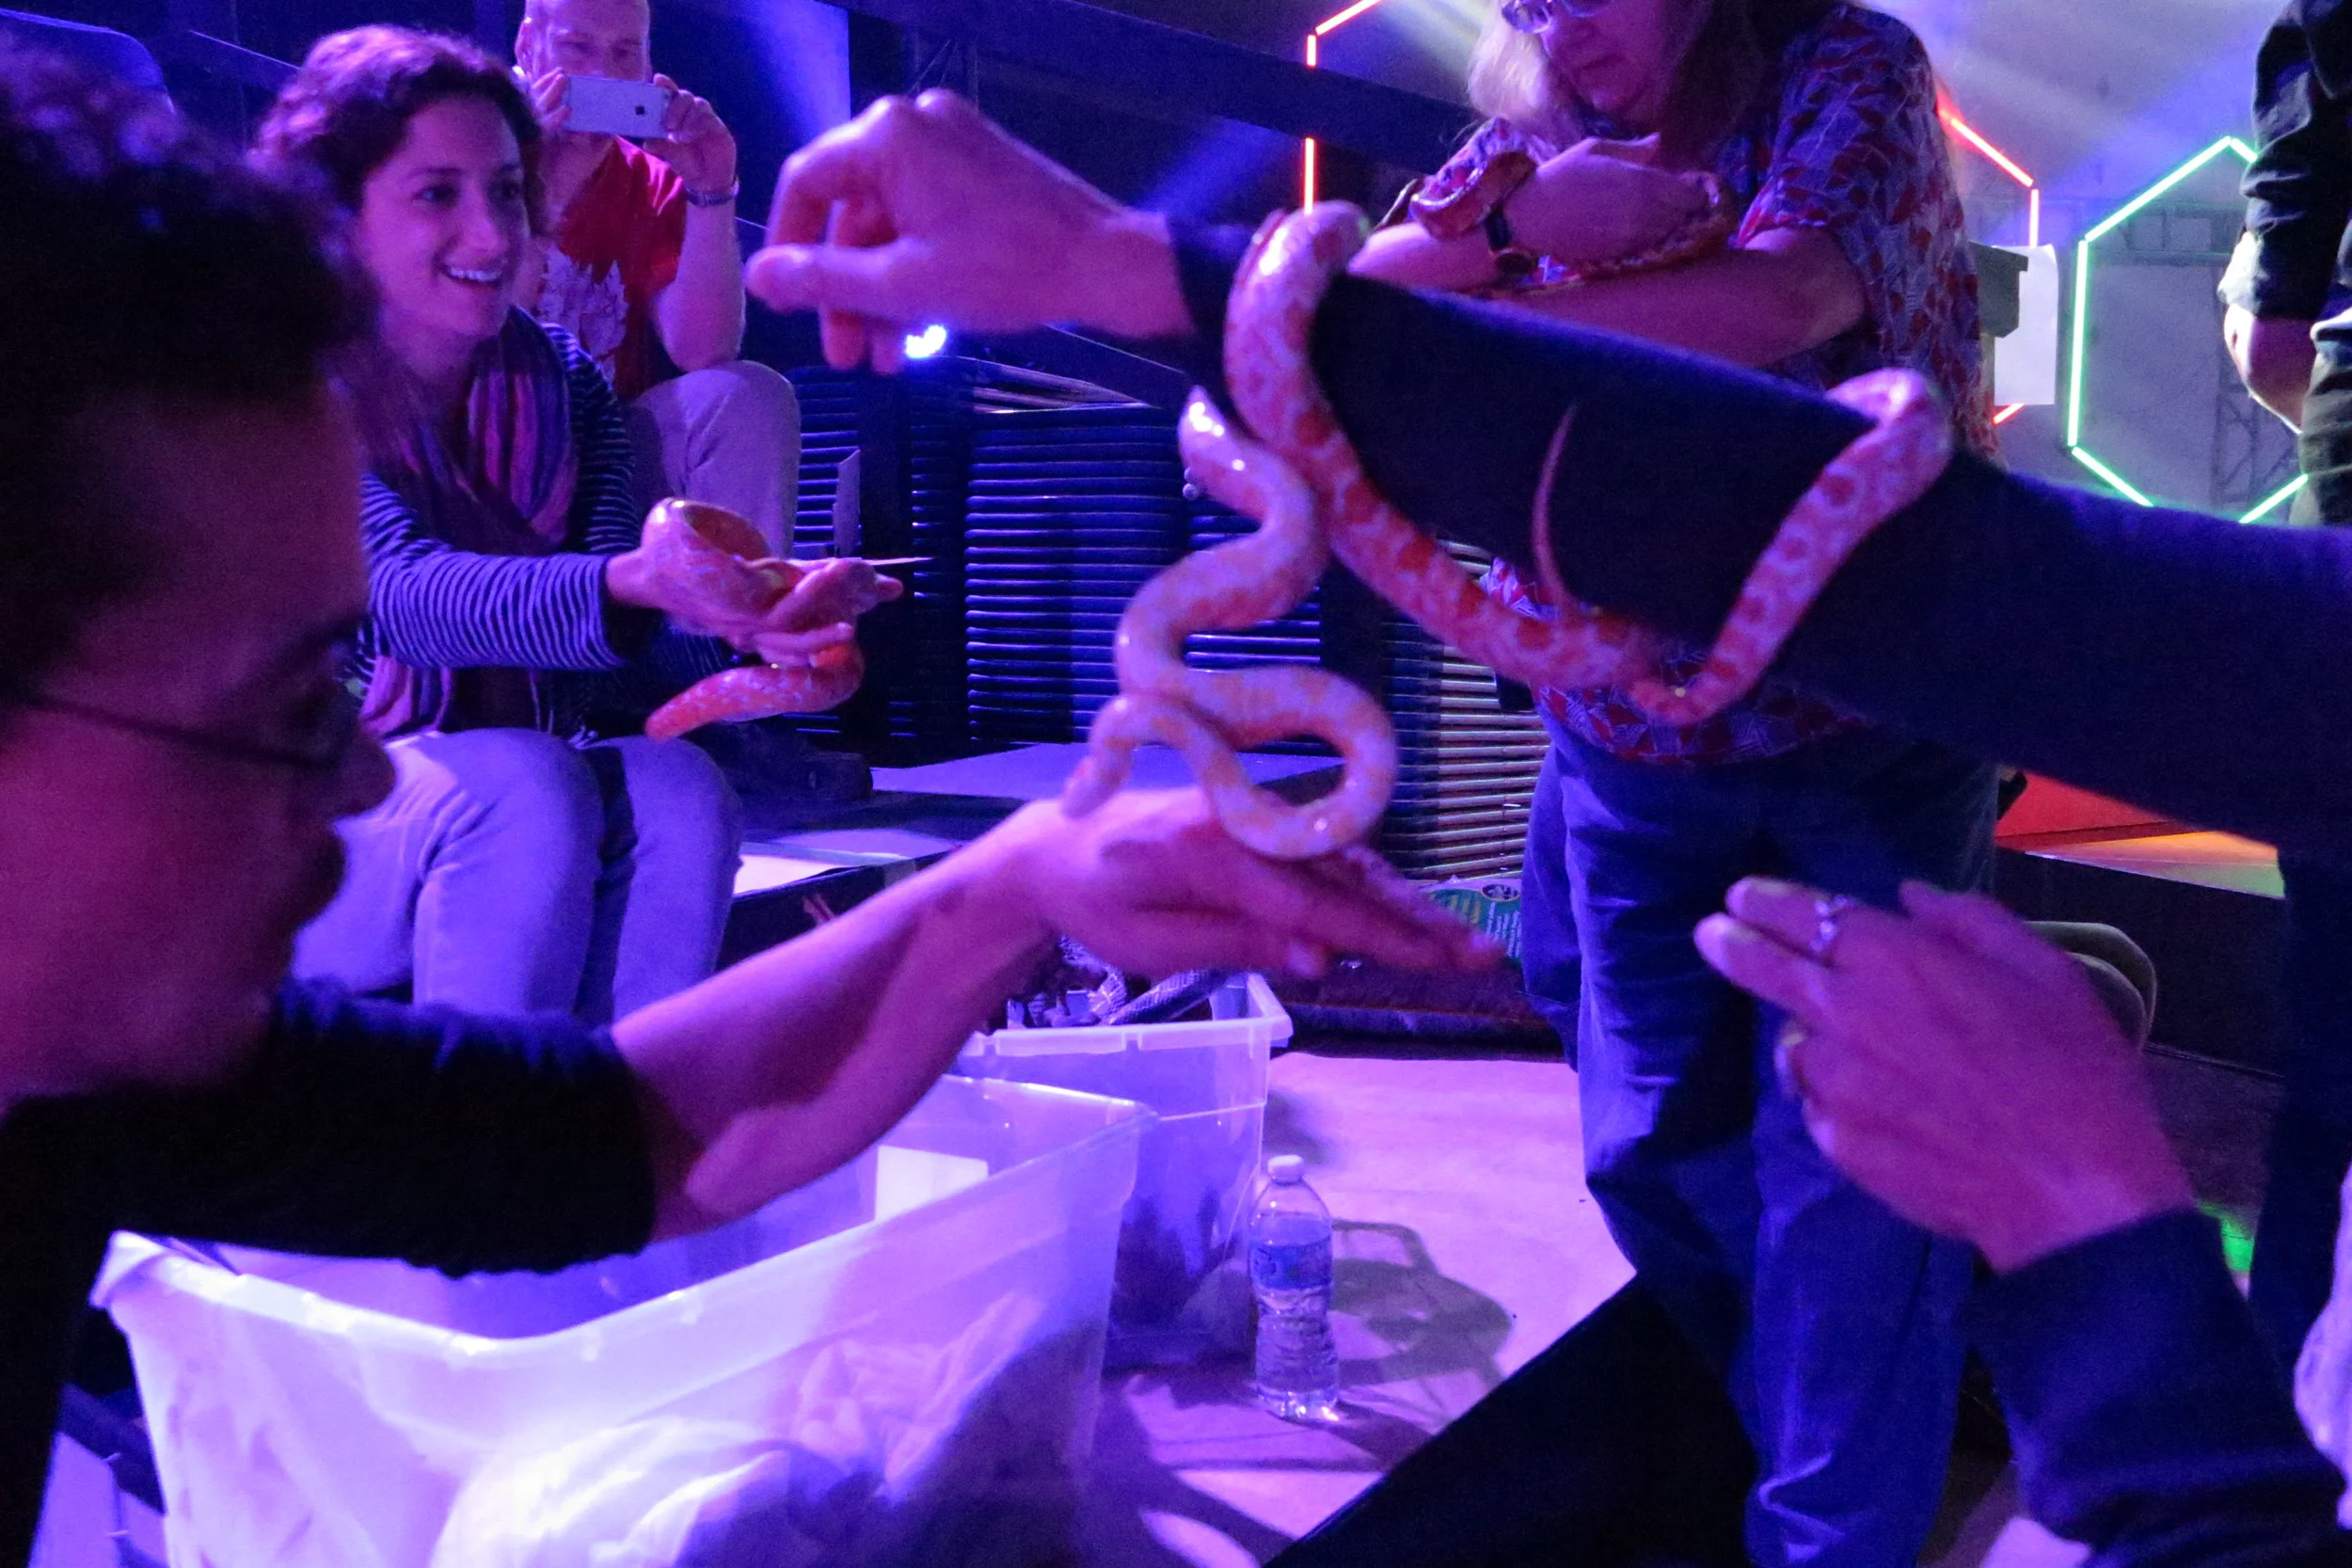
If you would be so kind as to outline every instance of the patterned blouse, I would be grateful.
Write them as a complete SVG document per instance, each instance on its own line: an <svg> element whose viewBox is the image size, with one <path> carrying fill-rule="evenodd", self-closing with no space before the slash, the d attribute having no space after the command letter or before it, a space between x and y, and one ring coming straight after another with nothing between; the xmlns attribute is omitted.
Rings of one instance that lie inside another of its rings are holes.
<svg viewBox="0 0 2352 1568"><path fill-rule="evenodd" d="M1938 386L1952 405L1962 443L1989 456L1995 449L1981 367L1977 285L1960 201L1936 113L1935 81L1924 48L1902 22L1848 3L1790 41L1754 113L1723 145L1710 166L1744 211L1734 245L1776 229L1819 228L1836 239L1863 284L1864 319L1845 334L1766 369L1797 383L1824 389L1872 369L1908 365ZM1684 727L1657 723L1614 688L1537 693L1545 711L1570 733L1622 758L1694 765L1731 763L1776 755L1858 721L1769 677L1751 697L1704 723ZM1540 136L1497 119L1483 126L1431 183L1437 187L1469 179L1487 158L1515 146L1541 160L1562 150ZM1488 590L1521 612L1549 619L1550 612L1506 564L1495 565ZM1703 650L1686 648L1668 662L1670 679L1688 679L1704 664Z"/></svg>

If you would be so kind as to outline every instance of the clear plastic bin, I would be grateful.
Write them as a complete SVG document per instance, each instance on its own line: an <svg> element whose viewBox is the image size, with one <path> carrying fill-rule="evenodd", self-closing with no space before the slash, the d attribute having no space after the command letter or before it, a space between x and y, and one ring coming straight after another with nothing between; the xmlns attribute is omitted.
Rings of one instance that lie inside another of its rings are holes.
<svg viewBox="0 0 2352 1568"><path fill-rule="evenodd" d="M1251 1307L1246 1270L1236 1243L1260 1164L1270 1054L1293 1032L1291 1020L1262 975L1240 975L1210 996L1213 1018L1193 1022L1009 1030L973 1036L961 1055L957 1070L972 1077L1044 1085L1135 1101L1154 1114L1142 1137L1137 1177L1120 1234L1106 1361L1111 1368L1176 1364L1247 1349Z"/></svg>
<svg viewBox="0 0 2352 1568"><path fill-rule="evenodd" d="M949 1079L861 1160L733 1226L560 1274L447 1277L398 1265L229 1250L236 1274L137 1237L118 1237L99 1295L130 1338L167 1498L174 1568L655 1568L659 1565L1031 1564L1069 1559L1078 1487L1094 1423L1114 1253L1143 1119L1133 1105L1044 1088Z"/></svg>

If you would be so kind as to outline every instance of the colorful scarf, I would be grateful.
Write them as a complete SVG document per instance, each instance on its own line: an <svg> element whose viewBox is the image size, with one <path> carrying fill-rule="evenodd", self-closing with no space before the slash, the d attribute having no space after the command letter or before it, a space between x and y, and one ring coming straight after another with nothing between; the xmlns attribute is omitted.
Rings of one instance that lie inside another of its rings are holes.
<svg viewBox="0 0 2352 1568"><path fill-rule="evenodd" d="M407 501L426 534L464 552L506 556L548 556L565 546L578 476L565 368L555 344L528 314L515 309L497 337L480 345L462 405L462 428L453 431L429 411L405 421L374 465L375 476ZM550 716L541 672L510 668L418 669L378 652L371 676L363 718L378 736L490 727L546 728Z"/></svg>

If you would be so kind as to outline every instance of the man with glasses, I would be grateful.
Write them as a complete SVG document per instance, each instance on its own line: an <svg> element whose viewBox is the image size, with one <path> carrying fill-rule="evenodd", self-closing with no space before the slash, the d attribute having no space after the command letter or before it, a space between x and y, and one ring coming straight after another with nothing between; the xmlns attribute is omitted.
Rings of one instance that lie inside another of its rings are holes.
<svg viewBox="0 0 2352 1568"><path fill-rule="evenodd" d="M44 61L0 56L0 1563L30 1551L60 1383L108 1235L119 1227L317 1253L393 1257L451 1272L556 1268L725 1221L844 1162L892 1126L1065 930L1114 961L1152 973L1206 965L1316 972L1340 951L1424 967L1473 961L1473 942L1364 858L1282 866L1250 856L1214 825L1198 792L1125 796L1081 823L1033 807L961 853L825 927L599 1033L556 1016L501 1022L367 1002L283 981L294 931L332 895L342 870L334 821L374 804L391 778L383 751L360 734L339 675L367 595L358 527L359 444L325 372L363 326L352 283L321 246L313 214L147 98Z"/></svg>

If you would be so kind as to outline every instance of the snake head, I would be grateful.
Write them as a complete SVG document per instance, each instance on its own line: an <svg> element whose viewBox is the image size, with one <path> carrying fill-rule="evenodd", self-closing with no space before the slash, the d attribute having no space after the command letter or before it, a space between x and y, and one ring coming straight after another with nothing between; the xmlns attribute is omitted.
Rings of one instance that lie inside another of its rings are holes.
<svg viewBox="0 0 2352 1568"><path fill-rule="evenodd" d="M760 561L770 558L770 545L750 521L727 509L680 497L670 497L659 501L648 515L645 531L650 535L659 531L677 531L687 547L706 547L748 560Z"/></svg>

